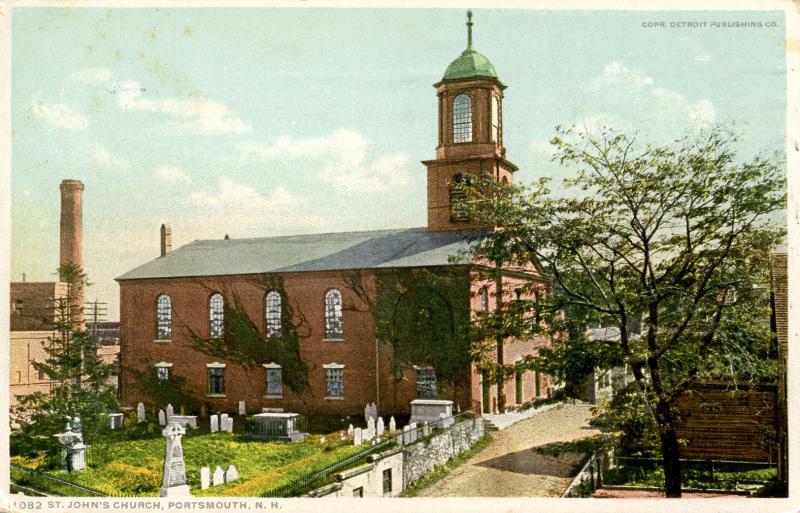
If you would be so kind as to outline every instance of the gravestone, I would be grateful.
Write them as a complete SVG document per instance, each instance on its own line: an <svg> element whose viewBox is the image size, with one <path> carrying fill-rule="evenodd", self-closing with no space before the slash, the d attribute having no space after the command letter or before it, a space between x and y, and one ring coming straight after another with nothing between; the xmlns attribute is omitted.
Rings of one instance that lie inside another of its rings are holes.
<svg viewBox="0 0 800 513"><path fill-rule="evenodd" d="M196 429L197 427L197 416L193 416L183 415L185 416L177 415L173 415L172 417L168 418L168 422L173 423L177 423L186 428L190 427Z"/></svg>
<svg viewBox="0 0 800 513"><path fill-rule="evenodd" d="M219 419L218 415L211 415L210 418L210 432L213 433L219 431Z"/></svg>
<svg viewBox="0 0 800 513"><path fill-rule="evenodd" d="M174 409L172 405L170 404L168 404L166 408L166 416L168 423L174 414Z"/></svg>
<svg viewBox="0 0 800 513"><path fill-rule="evenodd" d="M166 416L164 410L159 410L158 416L159 420L159 425L161 426L165 426L166 424Z"/></svg>
<svg viewBox="0 0 800 513"><path fill-rule="evenodd" d="M225 475L221 466L217 465L217 466L213 474L212 486L217 486L225 483L224 482Z"/></svg>
<svg viewBox="0 0 800 513"><path fill-rule="evenodd" d="M114 430L123 428L124 418L124 414L120 413L109 413L109 425L110 429Z"/></svg>
<svg viewBox="0 0 800 513"><path fill-rule="evenodd" d="M182 448L181 439L185 433L185 429L180 424L170 422L162 432L166 440L166 447L162 478L162 485L160 489L160 497L166 497L181 496L185 497L190 495L189 485L187 485L185 467Z"/></svg>
<svg viewBox="0 0 800 513"><path fill-rule="evenodd" d="M422 433L424 437L425 437L429 436L431 432L430 427L427 421L424 421L423 424L422 429Z"/></svg>
<svg viewBox="0 0 800 513"><path fill-rule="evenodd" d="M239 415L246 415L246 401L239 401L238 406L238 411Z"/></svg>
<svg viewBox="0 0 800 513"><path fill-rule="evenodd" d="M362 445L363 440L362 436L362 432L361 428L355 428L354 433L354 446L358 446Z"/></svg>
<svg viewBox="0 0 800 513"><path fill-rule="evenodd" d="M229 417L226 419L226 423L225 430L229 433L233 433L233 425L234 421L233 417Z"/></svg>
<svg viewBox="0 0 800 513"><path fill-rule="evenodd" d="M425 421L434 422L440 418L440 414L443 413L448 417L452 416L453 412L452 406L453 402L449 400L423 399L416 399L411 402L411 415L410 422L421 422Z"/></svg>
<svg viewBox="0 0 800 513"><path fill-rule="evenodd" d="M208 466L203 466L200 470L200 474L201 490L208 488L210 485L210 470Z"/></svg>
<svg viewBox="0 0 800 513"><path fill-rule="evenodd" d="M227 431L227 424L228 414L225 413L220 415L220 421L219 425L220 431Z"/></svg>
<svg viewBox="0 0 800 513"><path fill-rule="evenodd" d="M352 424L350 424L348 428L347 433L349 436L353 436L354 434L354 428Z"/></svg>
<svg viewBox="0 0 800 513"><path fill-rule="evenodd" d="M229 483L238 479L238 473L237 469L234 464L230 464L225 474L225 483Z"/></svg>
<svg viewBox="0 0 800 513"><path fill-rule="evenodd" d="M319 442L321 445L326 443L326 437L322 436L321 438L320 436Z"/></svg>
<svg viewBox="0 0 800 513"><path fill-rule="evenodd" d="M143 403L139 402L137 406L137 423L140 423L145 421L145 408Z"/></svg>
<svg viewBox="0 0 800 513"><path fill-rule="evenodd" d="M375 419L372 417L370 417L367 423L367 434L368 432L367 440L372 440L375 436L376 429L375 424Z"/></svg>
<svg viewBox="0 0 800 513"><path fill-rule="evenodd" d="M85 458L86 447L82 440L81 423L79 417L74 417L74 419L68 419L65 431L53 436L57 437L62 446L62 450L61 454L62 458L62 469L68 472L85 470L86 464L86 456Z"/></svg>
<svg viewBox="0 0 800 513"><path fill-rule="evenodd" d="M382 417L378 417L378 419L376 427L376 435L379 437L383 436L385 429L385 427L384 422Z"/></svg>
<svg viewBox="0 0 800 513"><path fill-rule="evenodd" d="M391 416L390 419L389 425L389 429L390 433L393 433L397 431L396 426L396 422L393 416Z"/></svg>
<svg viewBox="0 0 800 513"><path fill-rule="evenodd" d="M305 439L309 433L302 433L297 430L296 426L298 414L294 413L262 413L253 416L255 421L255 433L249 437L260 439L271 440L282 440L294 442Z"/></svg>

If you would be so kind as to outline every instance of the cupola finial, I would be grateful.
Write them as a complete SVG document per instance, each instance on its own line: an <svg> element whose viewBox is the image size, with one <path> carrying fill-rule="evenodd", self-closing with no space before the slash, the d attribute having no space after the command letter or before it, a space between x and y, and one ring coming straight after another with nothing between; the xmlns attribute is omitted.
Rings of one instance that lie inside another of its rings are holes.
<svg viewBox="0 0 800 513"><path fill-rule="evenodd" d="M472 11L468 9L467 14L467 24L466 22L467 28L468 42L467 49L470 50L472 49L472 28L473 24L472 19Z"/></svg>

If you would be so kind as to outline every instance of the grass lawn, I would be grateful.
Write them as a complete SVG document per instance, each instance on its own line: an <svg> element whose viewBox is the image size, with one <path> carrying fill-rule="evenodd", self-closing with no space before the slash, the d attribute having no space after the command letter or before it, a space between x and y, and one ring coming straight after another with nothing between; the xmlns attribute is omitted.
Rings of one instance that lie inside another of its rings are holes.
<svg viewBox="0 0 800 513"><path fill-rule="evenodd" d="M303 442L290 443L241 440L236 433L192 434L182 438L188 483L194 495L224 495L257 496L365 449L364 445L356 448L349 440L342 442L336 439L320 445L318 436L311 436ZM85 471L72 473L48 469L47 474L111 495L140 496L157 496L161 482L165 442L162 437L114 442L102 447L95 444L87 458L88 467ZM224 471L231 462L238 469L239 479L232 483L200 490L199 468L208 465L212 474L217 465L221 465ZM11 462L21 466L36 468L41 461L14 457Z"/></svg>

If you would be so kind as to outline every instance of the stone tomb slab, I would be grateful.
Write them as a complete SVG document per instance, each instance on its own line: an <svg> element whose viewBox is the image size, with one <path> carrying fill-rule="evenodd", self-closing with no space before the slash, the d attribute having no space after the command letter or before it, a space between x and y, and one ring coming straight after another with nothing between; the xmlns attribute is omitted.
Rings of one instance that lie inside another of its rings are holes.
<svg viewBox="0 0 800 513"><path fill-rule="evenodd" d="M299 414L293 413L263 413L254 415L255 423L255 431L252 437L267 440L280 440L293 442L302 440L306 438L309 434L299 432L296 427Z"/></svg>

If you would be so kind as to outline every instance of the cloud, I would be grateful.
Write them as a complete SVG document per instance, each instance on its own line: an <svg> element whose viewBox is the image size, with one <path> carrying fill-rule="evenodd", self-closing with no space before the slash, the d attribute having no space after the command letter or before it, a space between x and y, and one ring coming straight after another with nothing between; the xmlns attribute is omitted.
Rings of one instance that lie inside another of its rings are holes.
<svg viewBox="0 0 800 513"><path fill-rule="evenodd" d="M66 104L62 103L55 103L49 104L41 101L33 104L29 110L29 116L45 121L46 123L55 128L74 131L86 129L89 125L89 121L81 112Z"/></svg>
<svg viewBox="0 0 800 513"><path fill-rule="evenodd" d="M130 161L123 157L118 156L112 153L104 146L100 144L94 144L91 148L91 155L95 163L105 168L126 168L130 167Z"/></svg>
<svg viewBox="0 0 800 513"><path fill-rule="evenodd" d="M205 191L190 193L190 199L196 205L204 207L218 208L233 207L238 210L249 211L281 211L290 207L299 202L300 199L291 194L282 187L278 187L270 193L265 195L260 193L254 188L247 185L237 183L226 177L222 177L218 180L217 189L213 194Z"/></svg>
<svg viewBox="0 0 800 513"><path fill-rule="evenodd" d="M591 114L599 119L605 117L613 121L627 121L631 124L638 124L661 129L682 129L686 128L703 129L713 124L716 118L715 106L708 100L702 99L692 102L680 93L657 84L654 78L641 70L630 68L619 62L614 61L605 66L599 76L592 79L590 89L596 105L606 103L613 108L614 115L598 112ZM618 124L613 124L613 128L620 128Z"/></svg>
<svg viewBox="0 0 800 513"><path fill-rule="evenodd" d="M708 53L704 53L698 55L693 58L694 61L699 62L707 62L711 61L712 56Z"/></svg>
<svg viewBox="0 0 800 513"><path fill-rule="evenodd" d="M129 80L119 84L117 88L118 104L120 108L126 111L142 111L172 115L176 120L166 125L167 130L185 133L201 133L209 135L224 134L239 134L248 132L252 129L248 123L229 111L228 107L222 103L204 98L190 99L186 100L169 98L163 99L144 98L142 94L145 90L138 82Z"/></svg>
<svg viewBox="0 0 800 513"><path fill-rule="evenodd" d="M368 158L370 142L360 133L351 129L340 128L327 135L308 138L279 137L272 145L268 146L252 142L243 144L242 149L245 154L268 160L278 158L296 158L305 157L319 160L318 164L321 168L321 180L340 189L371 191L386 190L409 183L409 177L407 169L409 159L404 153L396 153Z"/></svg>
<svg viewBox="0 0 800 513"><path fill-rule="evenodd" d="M181 169L177 167L168 165L164 165L157 168L154 173L159 180L166 183L188 184L192 181L189 175Z"/></svg>

